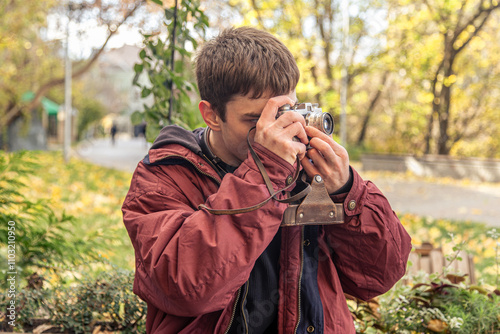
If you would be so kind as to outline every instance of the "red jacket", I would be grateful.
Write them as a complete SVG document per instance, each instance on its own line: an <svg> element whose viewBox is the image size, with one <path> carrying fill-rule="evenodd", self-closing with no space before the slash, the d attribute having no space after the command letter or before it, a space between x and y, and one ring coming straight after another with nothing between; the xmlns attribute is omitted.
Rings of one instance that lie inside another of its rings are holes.
<svg viewBox="0 0 500 334"><path fill-rule="evenodd" d="M135 250L136 266L134 292L148 303L147 333L224 333L230 326L240 290L247 280L256 260L277 233L286 205L271 201L258 210L242 214L216 216L197 208L200 203L216 209L249 207L266 199L270 195L251 156L246 159L233 174L227 174L222 180L203 157L195 142L193 133L181 131L182 137L179 144L174 140L165 140L153 146L145 160L140 162L133 176L130 189L122 208L125 224ZM387 200L373 183L364 181L354 170L352 189L347 193L333 197L336 202L344 202L345 224L320 227L317 281L323 308L324 333L354 333L353 323L343 292L365 300L372 298L387 291L403 276L411 246L409 237L391 208ZM283 227L281 233L281 255L280 266L278 324L280 333L293 333L299 320L300 284L302 261L303 229L299 227ZM254 148L265 167L276 190L285 187L285 180L295 172L291 165L257 143Z"/></svg>

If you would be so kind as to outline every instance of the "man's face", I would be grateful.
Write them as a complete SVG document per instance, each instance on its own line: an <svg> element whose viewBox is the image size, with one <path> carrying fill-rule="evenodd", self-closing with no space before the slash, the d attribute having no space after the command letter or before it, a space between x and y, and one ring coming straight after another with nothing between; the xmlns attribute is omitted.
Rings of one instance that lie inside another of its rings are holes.
<svg viewBox="0 0 500 334"><path fill-rule="evenodd" d="M219 147L212 147L217 155L227 163L234 166L238 166L242 161L246 159L248 150L247 139L248 132L257 122L267 102L272 96L266 95L258 99L252 99L247 96L238 95L232 98L226 105L226 122L220 122L220 131L219 135L221 140L214 144ZM286 95L296 102L296 94L295 90ZM253 140L254 130L251 134L251 140Z"/></svg>

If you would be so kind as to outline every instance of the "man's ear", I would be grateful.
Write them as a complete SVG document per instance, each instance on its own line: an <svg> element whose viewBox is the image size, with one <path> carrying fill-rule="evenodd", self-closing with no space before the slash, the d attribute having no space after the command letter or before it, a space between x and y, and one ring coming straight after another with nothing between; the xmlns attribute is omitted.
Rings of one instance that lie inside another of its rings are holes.
<svg viewBox="0 0 500 334"><path fill-rule="evenodd" d="M214 131L218 131L220 130L220 126L221 120L216 111L214 110L209 102L205 100L201 100L198 106L201 114L205 122L210 129Z"/></svg>

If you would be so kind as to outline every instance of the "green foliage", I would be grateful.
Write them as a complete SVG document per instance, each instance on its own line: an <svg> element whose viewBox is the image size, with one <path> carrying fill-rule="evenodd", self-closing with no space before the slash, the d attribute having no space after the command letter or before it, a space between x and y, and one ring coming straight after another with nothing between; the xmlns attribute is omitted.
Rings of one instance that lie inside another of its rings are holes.
<svg viewBox="0 0 500 334"><path fill-rule="evenodd" d="M494 246L495 251L495 255L493 261L496 268L496 282L495 282L497 287L500 287L500 241L497 241L495 247ZM491 229L491 230L487 232L487 236L491 238L493 240L500 240L500 232L495 229Z"/></svg>
<svg viewBox="0 0 500 334"><path fill-rule="evenodd" d="M474 287L467 288L451 288L446 290L447 294L442 295L440 302L444 313L462 319L463 323L455 332L460 334L477 333L492 333L500 331L500 291L497 290L492 293L487 293L482 289Z"/></svg>
<svg viewBox="0 0 500 334"><path fill-rule="evenodd" d="M196 49L198 43L195 37L195 33L203 34L208 26L208 19L199 7L199 1L181 0L177 8L173 6L164 10L164 23L168 30L167 39L163 40L160 36L144 35L145 48L139 54L141 62L134 66L135 75L134 84L140 88L142 98L153 97L152 105L144 105L144 112L137 111L131 116L133 124L147 123L146 134L147 139L151 141L156 137L163 126L176 123L188 128L193 128L201 125L202 121L196 107L191 101L192 94L197 92L197 88L193 78L193 74L190 70L190 61L191 53L188 49ZM141 82L140 77L143 73L147 75L147 85ZM157 0L156 4L162 5L163 1Z"/></svg>
<svg viewBox="0 0 500 334"><path fill-rule="evenodd" d="M467 285L465 276L450 274L448 268L443 268L444 275L436 273L432 274L408 275L386 294L368 302L349 297L348 305L354 317L357 333L462 333L495 333L499 331L500 318L499 261L500 233L495 229L479 223L461 222L440 219L436 220L407 214L400 216L401 221L412 237L412 244L418 245L425 241L441 248L450 266L455 262L464 260L458 256L460 251L466 251L470 254L474 254L476 274L478 285Z"/></svg>
<svg viewBox="0 0 500 334"><path fill-rule="evenodd" d="M0 153L0 249L2 271L5 275L7 230L8 221L15 221L18 288L16 296L17 320L28 331L44 321L72 332L87 333L97 325L104 330L118 330L131 333L144 332L145 305L132 293L133 267L133 249L122 221L120 206L127 191L131 174L97 166L75 159L70 159L69 163L64 164L61 152L32 152ZM8 301L7 294L0 294L0 321ZM121 266L125 270L111 265L107 258ZM99 258L100 262L93 262L93 258Z"/></svg>
<svg viewBox="0 0 500 334"><path fill-rule="evenodd" d="M134 272L122 270L117 270L111 273L105 272L99 275L96 280L92 279L85 279L75 287L65 287L56 294L53 314L51 318L53 323L61 326L66 330L71 330L77 333L85 333L90 332L92 327L99 321L106 321L106 329L124 331L128 333L132 333L144 331L144 325L146 306L132 291Z"/></svg>
<svg viewBox="0 0 500 334"><path fill-rule="evenodd" d="M25 328L28 328L36 325L35 320L46 316L46 312L44 308L53 297L51 291L47 289L32 289L26 288L21 290L20 290L16 296L16 323ZM0 297L0 318L3 318L2 313L7 306L7 304L10 300L4 297Z"/></svg>
<svg viewBox="0 0 500 334"><path fill-rule="evenodd" d="M29 152L6 153L0 150L0 242L2 250L2 261L1 268L3 275L7 270L6 250L9 226L15 227L15 238L16 266L22 277L26 277L30 272L45 268L53 268L57 264L76 264L84 260L90 259L95 256L93 250L97 243L97 239L91 236L86 239L72 236L72 231L76 225L76 219L62 211L62 213L56 213L50 200L45 198L35 199L30 199L25 194L30 186L30 181L41 167L35 160L36 154Z"/></svg>
<svg viewBox="0 0 500 334"><path fill-rule="evenodd" d="M134 259L133 248L122 220L121 206L130 185L131 173L102 167L74 158L65 163L61 152L29 152L39 165L36 174L31 176L29 189L25 189L25 196L31 199L43 199L49 197L51 206L55 212L63 212L76 218L76 223L72 226L70 234L66 236L69 240L79 239L83 242L90 242L92 248L92 257L102 256L120 267L132 269L134 265Z"/></svg>
<svg viewBox="0 0 500 334"><path fill-rule="evenodd" d="M383 328L380 322L379 303L376 299L373 299L368 301L364 301L354 297L346 294L347 304L352 316L353 316L356 333L380 333Z"/></svg>
<svg viewBox="0 0 500 334"><path fill-rule="evenodd" d="M471 333L484 334L495 333L500 330L500 290L473 285L465 285L465 276L449 275L445 278L438 277L436 274L422 276L416 280L413 286L399 283L384 295L366 302L347 295L347 300L349 308L353 316L357 333L371 333L376 334L389 333L418 334L447 333L467 334Z"/></svg>
<svg viewBox="0 0 500 334"><path fill-rule="evenodd" d="M468 287L463 285L453 284L448 281L432 281L428 283L420 283L411 287L405 287L397 291L393 291L391 295L396 297L381 303L381 322L385 324L383 333L458 333L463 334L467 333L488 334L500 330L500 291L496 290L488 294L484 289L476 287Z"/></svg>
<svg viewBox="0 0 500 334"><path fill-rule="evenodd" d="M99 101L89 98L84 98L81 102L77 119L77 137L80 141L84 136L87 129L93 124L99 121L104 117L106 109Z"/></svg>
<svg viewBox="0 0 500 334"><path fill-rule="evenodd" d="M58 285L47 288L38 288L34 289L29 287L20 290L16 298L16 323L20 324L26 331L33 328L37 319L42 319L44 323L71 333L91 333L98 326L104 331L120 331L124 333L138 333L145 332L145 324L146 304L133 294L132 290L134 275L132 271L124 270L114 267L109 271L100 273L96 278L86 277L71 285ZM9 299L3 294L0 298L0 319L5 318L3 313L8 305Z"/></svg>

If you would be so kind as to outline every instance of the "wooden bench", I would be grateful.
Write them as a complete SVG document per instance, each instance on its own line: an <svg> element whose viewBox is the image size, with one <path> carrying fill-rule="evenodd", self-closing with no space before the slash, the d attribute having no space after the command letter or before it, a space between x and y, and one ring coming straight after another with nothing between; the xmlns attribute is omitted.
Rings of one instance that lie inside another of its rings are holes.
<svg viewBox="0 0 500 334"><path fill-rule="evenodd" d="M460 251L457 256L463 260L456 259L450 263L445 257L441 248L436 248L430 243L426 242L419 247L414 249L410 254L409 259L412 263L412 265L407 267L408 273L414 275L421 271L430 274L434 273L443 274L445 268L447 268L447 274L467 275L470 284L476 284L474 268L473 256L468 254L464 251Z"/></svg>

